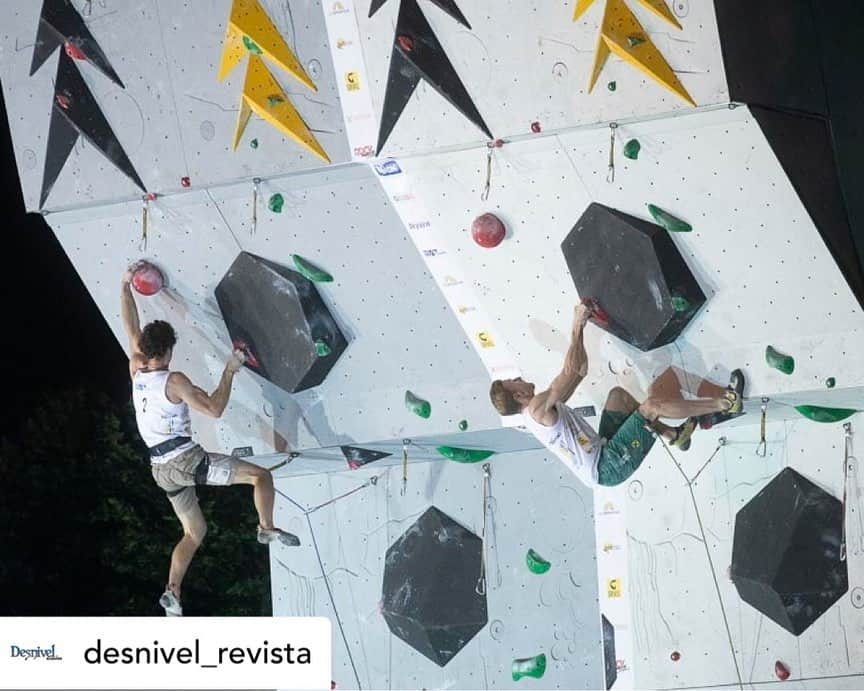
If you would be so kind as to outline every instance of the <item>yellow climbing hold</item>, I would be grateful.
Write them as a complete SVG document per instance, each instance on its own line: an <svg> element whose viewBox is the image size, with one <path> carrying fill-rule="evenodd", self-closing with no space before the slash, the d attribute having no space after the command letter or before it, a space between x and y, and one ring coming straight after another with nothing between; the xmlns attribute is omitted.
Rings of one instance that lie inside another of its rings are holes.
<svg viewBox="0 0 864 691"><path fill-rule="evenodd" d="M233 144L235 150L250 118L252 111L272 126L304 147L326 163L331 161L310 131L260 57L250 53Z"/></svg>
<svg viewBox="0 0 864 691"><path fill-rule="evenodd" d="M574 9L573 21L577 21L587 10L593 4L594 0L577 0L576 5Z"/></svg>
<svg viewBox="0 0 864 691"><path fill-rule="evenodd" d="M682 28L676 17L673 14L664 0L638 0L642 5L651 11L656 15L679 29Z"/></svg>
<svg viewBox="0 0 864 691"><path fill-rule="evenodd" d="M592 91L610 54L613 53L691 105L696 105L671 68L623 0L607 0L588 89ZM645 41L632 45L631 37L644 37Z"/></svg>

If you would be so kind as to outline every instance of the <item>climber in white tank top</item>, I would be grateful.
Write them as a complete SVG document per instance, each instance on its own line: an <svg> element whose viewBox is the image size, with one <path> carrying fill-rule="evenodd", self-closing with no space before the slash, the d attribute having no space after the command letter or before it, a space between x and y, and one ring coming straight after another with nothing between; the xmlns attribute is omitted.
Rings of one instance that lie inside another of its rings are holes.
<svg viewBox="0 0 864 691"><path fill-rule="evenodd" d="M741 370L733 370L730 386L725 389L706 381L706 389L715 394L712 398L691 400L662 394L649 387L649 397L641 404L623 388L615 387L610 392L603 409L598 433L580 416L565 404L589 371L583 337L584 328L589 319L602 320L602 312L596 302L587 298L575 307L571 344L561 372L546 390L535 394L535 385L520 378L493 381L489 396L497 411L503 416L521 413L526 427L586 485L616 486L627 480L638 468L652 447L656 434L662 435L673 446L686 451L700 416L715 413L736 414L741 411L744 382ZM688 418L680 427L670 427L660 422L659 417Z"/></svg>
<svg viewBox="0 0 864 691"><path fill-rule="evenodd" d="M159 601L168 615L182 616L180 601L182 582L190 563L206 532L206 523L199 505L195 485L215 485L246 484L254 486L254 502L260 520L256 538L263 544L278 541L291 546L299 546L299 538L273 526L274 488L272 474L266 469L231 456L206 451L194 442L189 409L207 416L219 418L228 405L233 379L245 360L243 352L235 350L226 365L217 388L211 394L194 385L184 373L169 370L177 335L171 325L163 321L153 321L141 329L131 283L137 265L133 265L123 275L121 282L121 319L130 349L129 371L133 387L133 400L139 432L149 449L152 475L158 486L164 490L184 529L184 534L173 550L167 587Z"/></svg>

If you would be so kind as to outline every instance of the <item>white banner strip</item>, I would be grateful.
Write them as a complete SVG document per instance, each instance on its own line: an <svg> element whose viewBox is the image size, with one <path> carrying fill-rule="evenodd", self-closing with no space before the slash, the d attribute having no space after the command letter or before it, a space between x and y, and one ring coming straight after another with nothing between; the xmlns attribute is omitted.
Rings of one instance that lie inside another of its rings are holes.
<svg viewBox="0 0 864 691"><path fill-rule="evenodd" d="M329 689L331 682L331 624L327 618L249 617L175 618L133 617L47 618L0 618L0 689L273 689Z"/></svg>

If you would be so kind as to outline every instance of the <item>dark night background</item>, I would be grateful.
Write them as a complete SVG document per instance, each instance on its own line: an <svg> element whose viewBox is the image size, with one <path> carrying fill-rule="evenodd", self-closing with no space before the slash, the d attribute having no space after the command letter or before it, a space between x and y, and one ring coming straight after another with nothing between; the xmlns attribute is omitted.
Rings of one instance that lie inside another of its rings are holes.
<svg viewBox="0 0 864 691"><path fill-rule="evenodd" d="M6 218L2 258L0 350L4 402L0 425L0 616L164 615L157 602L165 584L170 552L182 531L166 499L151 478L145 450L135 427L126 357L50 228L40 215L25 213L3 99L0 91L0 166L4 193L0 198L0 217ZM187 615L270 615L269 552L255 541L256 518L249 487L198 489L210 531L184 582L184 610ZM117 264L118 300L119 278L125 266Z"/></svg>

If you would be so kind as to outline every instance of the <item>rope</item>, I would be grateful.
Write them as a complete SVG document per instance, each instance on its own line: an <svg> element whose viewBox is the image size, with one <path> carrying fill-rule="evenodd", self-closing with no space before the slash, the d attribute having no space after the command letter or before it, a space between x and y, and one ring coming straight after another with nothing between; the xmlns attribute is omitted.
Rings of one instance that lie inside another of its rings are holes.
<svg viewBox="0 0 864 691"><path fill-rule="evenodd" d="M475 587L475 592L479 595L486 595L486 535L487 523L488 497L491 492L491 465L485 462L482 467L483 473L483 502L482 506L483 522L481 534L482 547L481 552L481 559L480 574Z"/></svg>
<svg viewBox="0 0 864 691"><path fill-rule="evenodd" d="M613 183L615 180L615 161L614 159L616 131L618 124L612 121L609 126L610 128L610 141L609 160L607 178L607 183Z"/></svg>
<svg viewBox="0 0 864 691"><path fill-rule="evenodd" d="M843 491L841 521L840 561L846 561L847 554L846 533L846 516L847 498L848 476L850 461L855 461L850 452L852 440L852 428L851 423L845 423L844 426L845 441L844 446Z"/></svg>
<svg viewBox="0 0 864 691"><path fill-rule="evenodd" d="M766 427L767 409L770 398L763 397L760 409L761 413L760 424L760 441L756 450L756 455L763 458L767 456Z"/></svg>

